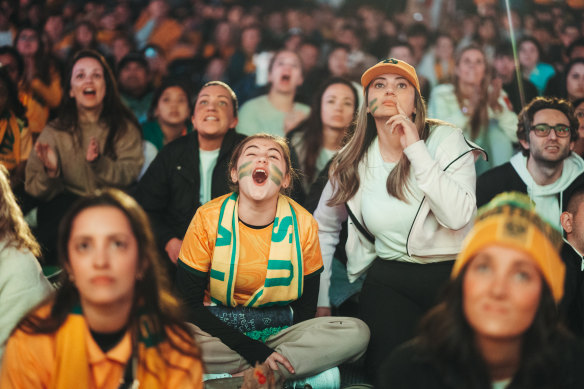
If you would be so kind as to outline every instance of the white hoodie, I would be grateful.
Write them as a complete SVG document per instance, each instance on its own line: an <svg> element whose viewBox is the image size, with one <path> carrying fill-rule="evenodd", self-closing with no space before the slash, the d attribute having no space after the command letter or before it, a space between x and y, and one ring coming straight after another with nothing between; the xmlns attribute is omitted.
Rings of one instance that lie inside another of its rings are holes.
<svg viewBox="0 0 584 389"><path fill-rule="evenodd" d="M536 206L536 210L539 215L560 231L562 230L560 222L560 217L562 210L563 191L567 189L578 176L584 172L584 160L575 153L571 153L569 157L564 160L562 174L555 182L547 185L541 186L536 183L527 168L527 157L520 152L514 155L509 161L527 187L527 194L532 199Z"/></svg>

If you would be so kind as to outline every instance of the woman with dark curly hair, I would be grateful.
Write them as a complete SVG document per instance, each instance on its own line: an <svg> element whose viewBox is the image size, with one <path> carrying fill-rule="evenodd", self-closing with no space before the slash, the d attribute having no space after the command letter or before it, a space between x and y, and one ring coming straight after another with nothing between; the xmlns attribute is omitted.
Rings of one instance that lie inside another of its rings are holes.
<svg viewBox="0 0 584 389"><path fill-rule="evenodd" d="M584 361L584 346L559 326L556 304L560 301L564 292L565 266L558 252L562 242L560 234L537 214L531 201L525 194L504 192L479 211L479 216L458 257L442 302L422 320L419 336L395 351L381 368L380 385L394 389L418 387L431 389L482 388L579 388L584 386L584 376L580 367Z"/></svg>

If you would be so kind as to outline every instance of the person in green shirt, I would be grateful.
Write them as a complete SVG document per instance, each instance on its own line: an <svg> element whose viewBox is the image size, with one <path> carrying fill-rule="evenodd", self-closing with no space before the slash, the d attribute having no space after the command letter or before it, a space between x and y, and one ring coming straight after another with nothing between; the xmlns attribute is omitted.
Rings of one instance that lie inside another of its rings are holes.
<svg viewBox="0 0 584 389"><path fill-rule="evenodd" d="M185 86L175 81L168 81L155 91L152 102L148 112L148 121L142 125L144 140L153 144L158 151L166 144L181 136L193 131L193 129L190 119L192 111L192 106L189 94Z"/></svg>

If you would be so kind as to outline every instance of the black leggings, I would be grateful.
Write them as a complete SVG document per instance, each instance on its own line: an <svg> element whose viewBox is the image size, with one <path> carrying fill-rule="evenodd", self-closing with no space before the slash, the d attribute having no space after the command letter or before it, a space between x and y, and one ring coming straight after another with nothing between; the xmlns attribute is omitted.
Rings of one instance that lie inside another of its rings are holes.
<svg viewBox="0 0 584 389"><path fill-rule="evenodd" d="M384 260L377 258L367 273L360 298L361 316L370 329L371 335L366 356L366 366L370 378L374 380L378 374L378 369L382 362L395 348L415 335L420 318L437 302L437 298L442 287L449 278L454 261L447 261L435 263L421 264Z"/></svg>

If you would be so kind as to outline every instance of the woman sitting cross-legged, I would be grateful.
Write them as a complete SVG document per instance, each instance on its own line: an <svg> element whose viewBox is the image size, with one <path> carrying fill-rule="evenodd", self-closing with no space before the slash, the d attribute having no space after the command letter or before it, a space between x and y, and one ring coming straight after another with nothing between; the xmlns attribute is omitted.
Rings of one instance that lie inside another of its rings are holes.
<svg viewBox="0 0 584 389"><path fill-rule="evenodd" d="M176 284L190 310L189 321L195 324L195 337L201 348L206 369L210 373L240 373L259 362L268 364L276 373L278 379L296 378L314 375L349 360L355 360L363 354L369 338L368 327L356 318L338 317L314 318L316 309L322 263L316 222L309 213L291 199L280 193L290 189L292 174L289 148L283 138L265 134L258 134L247 138L238 145L231 158L229 172L235 191L211 201L198 209L186 233L179 256Z"/></svg>
<svg viewBox="0 0 584 389"><path fill-rule="evenodd" d="M179 304L170 292L146 214L133 199L118 190L111 189L81 199L75 203L64 217L59 229L58 248L63 270L60 287L52 297L23 320L8 341L0 374L0 387L4 389L19 388L39 389L44 388L99 388L202 389L202 367L199 351L179 313Z"/></svg>

